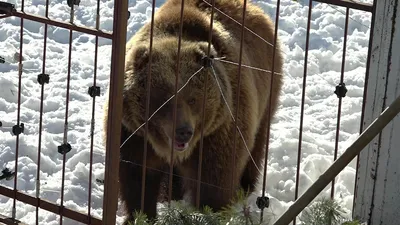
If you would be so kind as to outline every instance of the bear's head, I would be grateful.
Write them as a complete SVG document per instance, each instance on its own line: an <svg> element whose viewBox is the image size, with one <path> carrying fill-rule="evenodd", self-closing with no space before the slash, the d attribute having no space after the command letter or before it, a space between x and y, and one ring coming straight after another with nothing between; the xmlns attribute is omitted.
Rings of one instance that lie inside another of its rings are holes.
<svg viewBox="0 0 400 225"><path fill-rule="evenodd" d="M154 41L151 56L149 46L135 46L128 52L127 57L125 80L123 95L123 125L133 131L145 122L146 110L146 96L150 93L148 117L155 113L148 123L148 139L158 155L169 161L171 150L175 150L174 154L175 158L181 161L188 157L199 142L201 135L202 127L204 137L215 131L226 119L230 119L230 115L220 91L222 91L228 104L232 108L232 94L231 85L225 67L214 60L213 64L219 84L218 86L211 68L206 67L198 72L204 64L204 59L208 52L208 42L195 42L182 40L180 54L179 75L177 80L178 59L178 38L161 38ZM203 124L203 102L206 83L207 93L205 101L204 122ZM146 90L147 80L151 76L150 91ZM217 57L215 49L211 46L210 55ZM174 115L175 101L176 103L176 124L174 128ZM137 134L144 135L144 125ZM180 92L173 98L176 90ZM172 147L173 136L175 140ZM176 89L176 81L178 85Z"/></svg>

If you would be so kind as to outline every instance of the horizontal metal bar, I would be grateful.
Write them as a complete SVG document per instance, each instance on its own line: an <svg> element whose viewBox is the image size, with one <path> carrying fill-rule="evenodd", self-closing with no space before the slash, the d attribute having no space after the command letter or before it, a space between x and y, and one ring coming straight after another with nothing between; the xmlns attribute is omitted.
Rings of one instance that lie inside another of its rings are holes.
<svg viewBox="0 0 400 225"><path fill-rule="evenodd" d="M22 222L17 220L12 220L14 219L5 216L1 214L0 215L0 223L3 223L7 225L26 225L26 224Z"/></svg>
<svg viewBox="0 0 400 225"><path fill-rule="evenodd" d="M75 25L70 23L66 23L66 22L52 20L48 18L18 11L10 14L13 16L30 20L42 23L59 27L76 31L93 35L105 38L112 39L112 33L99 30L87 27Z"/></svg>
<svg viewBox="0 0 400 225"><path fill-rule="evenodd" d="M19 201L26 203L35 207L37 207L59 215L61 213L66 217L83 223L88 224L89 222L89 216L73 210L65 208L50 202L43 200L39 198L33 197L17 191L16 195L16 199ZM0 195L3 195L10 198L14 198L14 191L11 189L1 186L0 187ZM97 219L98 218L91 217L91 224L94 225L102 225L101 220Z"/></svg>
<svg viewBox="0 0 400 225"><path fill-rule="evenodd" d="M373 12L373 4L363 3L351 0L313 0L317 2L330 4L338 6L347 7L353 9L361 10L364 11L369 12Z"/></svg>

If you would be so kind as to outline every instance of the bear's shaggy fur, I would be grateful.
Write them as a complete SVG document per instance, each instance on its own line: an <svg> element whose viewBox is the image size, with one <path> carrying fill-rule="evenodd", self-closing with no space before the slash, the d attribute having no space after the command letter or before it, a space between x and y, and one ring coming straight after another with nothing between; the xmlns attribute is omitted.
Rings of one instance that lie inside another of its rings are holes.
<svg viewBox="0 0 400 225"><path fill-rule="evenodd" d="M148 133L144 211L149 217L156 216L156 203L161 192L165 190L165 173L159 171L168 171L172 149L173 149L174 172L183 177L175 183L173 198L178 199L187 195L194 205L196 198L202 119L204 84L207 83L207 93L205 102L204 137L202 154L200 200L200 206L207 205L217 210L229 203L232 193L239 188L252 191L259 174L238 132L235 141L234 133L236 128L213 74L211 68L203 68L177 96L176 125L173 133L174 98L159 110L148 124ZM123 97L123 114L121 143L145 121L146 101L146 86L150 68L151 82L149 116L175 93L181 10L181 0L168 0L156 13L154 22L153 45L150 50L150 22L144 25L127 44ZM237 124L258 167L262 168L261 162L264 156L269 108L274 116L281 87L282 58L278 42L277 44L274 69L277 73L272 77L271 73L242 67L240 83L238 78L239 66L214 59L213 64L220 85L232 113L238 115ZM184 6L179 71L178 88L182 87L188 80L190 76L202 67L203 57L207 56L211 14L211 0L186 0ZM247 2L245 26L255 33L245 30L242 55L242 64L270 71L273 66L273 46L265 42L274 43L274 25L261 9ZM210 53L214 58L222 57L231 62L239 62L242 26L232 19L242 22L243 0L215 0L215 7L231 17L231 18L215 10ZM142 166L144 143L144 126L122 147L119 179L120 183L120 196L125 205L128 221L133 219L132 212L140 210L142 187ZM172 140L175 135L176 142L172 148ZM270 91L271 77L274 82ZM239 94L239 107L236 106ZM270 93L272 101L269 106Z"/></svg>

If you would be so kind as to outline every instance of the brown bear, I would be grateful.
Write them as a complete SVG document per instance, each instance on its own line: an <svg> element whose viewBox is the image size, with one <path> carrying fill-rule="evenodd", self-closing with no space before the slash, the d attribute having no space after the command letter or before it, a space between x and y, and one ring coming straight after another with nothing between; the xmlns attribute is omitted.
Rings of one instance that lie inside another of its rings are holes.
<svg viewBox="0 0 400 225"><path fill-rule="evenodd" d="M174 185L172 199L181 199L185 193L192 205L196 201L198 169L201 165L200 206L208 205L217 211L229 203L234 192L240 188L252 191L260 174L250 157L250 152L258 168L262 168L268 125L277 108L278 99L282 84L282 57L278 41L276 45L274 75L261 70L271 71L273 67L274 39L275 29L273 23L261 9L251 3L247 3L242 54L240 50L242 29L243 0L215 0L215 9L213 27L210 32L211 10L211 0L184 0L183 21L181 25L181 0L167 0L155 13L152 48L150 49L151 22L145 24L132 38L127 45L123 95L123 110L121 144L145 121L147 86L147 79L151 76L149 115L151 115L175 93L177 81L178 89L187 84L178 94L160 109L148 123L145 190L143 211L150 217L156 217L156 204L161 193L165 190L170 162L172 149L174 173L181 177ZM126 222L134 220L132 212L141 209L142 179L142 171L145 127L144 126L125 143L121 150L121 158L119 178L120 184L120 196L125 206L127 215ZM242 66L240 79L238 79L239 69L238 65L240 54L242 58L242 65L263 69L258 70ZM237 125L243 135L244 142L236 129L232 114L237 116ZM211 66L204 63L209 53L211 57ZM202 131L204 136L202 151L200 151L200 142ZM206 89L203 124L203 94ZM190 80L188 79L203 66L205 67ZM211 35L210 52L209 51L209 35ZM200 152L203 160L199 166ZM180 58L180 63L178 68L178 53ZM174 127L174 115L176 115L176 123ZM272 91L270 85L273 78ZM181 30L181 40L178 39ZM219 60L223 56L225 61Z"/></svg>

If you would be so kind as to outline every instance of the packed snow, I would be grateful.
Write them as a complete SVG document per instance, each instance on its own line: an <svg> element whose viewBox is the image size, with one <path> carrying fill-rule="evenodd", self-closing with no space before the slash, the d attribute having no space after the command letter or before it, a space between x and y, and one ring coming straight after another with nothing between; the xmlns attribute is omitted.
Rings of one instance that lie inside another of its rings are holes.
<svg viewBox="0 0 400 225"><path fill-rule="evenodd" d="M0 19L0 55L7 61L0 65L0 141L0 169L7 168L15 172L16 138L11 131L18 118L18 91L21 91L20 120L25 126L24 132L19 136L17 190L35 197L38 162L41 86L37 82L37 75L42 73L45 24L23 20L23 41L22 45L23 69L19 90L18 62L20 49L20 19L15 17ZM72 38L69 104L67 114L67 140L72 148L65 158L64 206L87 214L88 209L92 107L92 99L87 92L93 84L96 71L96 85L101 88L101 96L95 99L94 133L91 202L91 212L94 217L102 218L103 185L95 180L103 178L105 154L101 134L102 106L110 74L111 40L99 38L97 68L94 64L95 36L73 31ZM338 97L333 93L340 80L345 20L345 8L314 2L312 13L304 111L303 133L300 160L299 197L333 162L337 121ZM266 194L271 198L271 204L265 215L275 220L292 204L295 198L302 88L309 2L305 0L281 0L279 21L279 35L285 60L284 86L279 109L271 128L271 137L269 147ZM45 72L50 75L50 82L44 85L40 163L40 198L60 205L62 184L63 156L57 152L57 147L63 143L66 108L69 46L69 30L48 25ZM344 80L348 91L342 103L338 155L358 137L371 18L370 13L350 9ZM355 177L355 160L336 179L335 196L350 217L352 208ZM129 0L128 39L142 26L150 20L152 11L150 0ZM76 24L96 28L97 0L87 0L76 6L74 20ZM113 1L101 0L100 5L100 29L111 32L113 28ZM50 1L49 18L66 22L70 21L70 9L65 1ZM16 201L16 218L28 224L34 224L36 219L36 208ZM44 0L25 0L25 12L44 16L46 9ZM276 0L254 0L274 21L276 10ZM39 224L59 224L59 216L44 210L39 210ZM11 216L13 200L0 195L0 214ZM258 191L249 197L249 202L256 211L255 200L262 192L262 179L260 179ZM0 181L0 185L13 189L14 179ZM21 10L21 0L7 0ZM320 196L330 196L330 184ZM72 220L64 218L64 224L78 224ZM118 222L122 221L122 213L118 211ZM157 8L165 1L158 0Z"/></svg>

